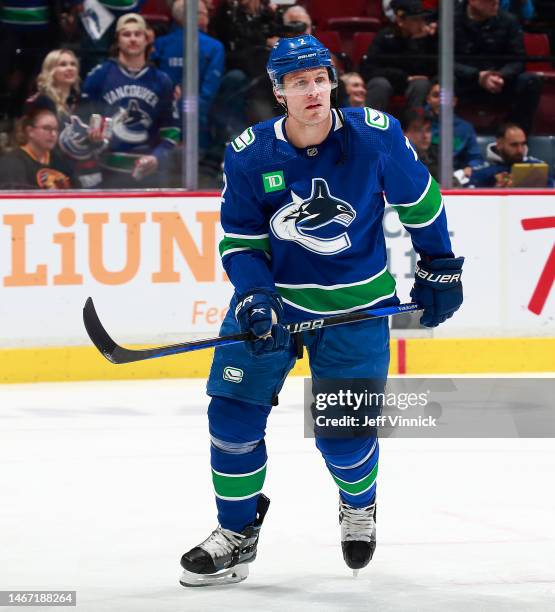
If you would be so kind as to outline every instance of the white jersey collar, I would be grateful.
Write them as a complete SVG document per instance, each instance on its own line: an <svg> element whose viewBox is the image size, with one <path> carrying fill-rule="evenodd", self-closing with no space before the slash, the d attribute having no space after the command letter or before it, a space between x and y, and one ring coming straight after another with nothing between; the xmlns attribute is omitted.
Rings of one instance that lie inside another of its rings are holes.
<svg viewBox="0 0 555 612"><path fill-rule="evenodd" d="M276 121L274 124L274 130L276 139L281 141L288 142L283 129L286 116L284 116ZM336 109L331 109L332 116L333 126L332 130L335 132L343 127L343 123L341 118Z"/></svg>

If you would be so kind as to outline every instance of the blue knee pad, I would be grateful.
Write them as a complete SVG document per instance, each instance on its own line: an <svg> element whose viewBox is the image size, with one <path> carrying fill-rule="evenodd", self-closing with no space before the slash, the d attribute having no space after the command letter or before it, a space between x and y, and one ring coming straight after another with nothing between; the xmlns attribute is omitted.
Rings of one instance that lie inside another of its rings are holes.
<svg viewBox="0 0 555 612"><path fill-rule="evenodd" d="M251 443L255 441L259 441L264 438L267 419L271 409L270 405L266 406L248 403L240 400L223 397L212 397L208 409L209 429L211 437L231 444Z"/></svg>

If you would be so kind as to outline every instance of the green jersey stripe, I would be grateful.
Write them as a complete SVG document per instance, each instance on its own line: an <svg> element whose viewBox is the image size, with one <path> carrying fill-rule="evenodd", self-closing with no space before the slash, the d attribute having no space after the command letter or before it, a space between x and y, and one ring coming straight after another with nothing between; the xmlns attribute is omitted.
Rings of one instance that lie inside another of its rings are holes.
<svg viewBox="0 0 555 612"><path fill-rule="evenodd" d="M264 483L266 472L266 464L259 469L249 474L226 474L220 473L212 469L212 478L215 492L218 497L228 499L248 498L260 492Z"/></svg>
<svg viewBox="0 0 555 612"><path fill-rule="evenodd" d="M166 127L160 129L160 137L168 140L174 143L179 143L181 136L181 129L174 127Z"/></svg>
<svg viewBox="0 0 555 612"><path fill-rule="evenodd" d="M282 286L276 283L277 289L285 302L304 311L319 314L333 314L347 312L370 306L386 298L395 295L395 280L385 268L381 274L373 277L366 282L349 285L343 285L338 288L305 287Z"/></svg>
<svg viewBox="0 0 555 612"><path fill-rule="evenodd" d="M424 227L432 223L441 211L443 204L441 193L438 184L431 176L427 188L419 199L415 203L407 204L391 204L393 208L398 212L400 222L409 227Z"/></svg>
<svg viewBox="0 0 555 612"><path fill-rule="evenodd" d="M100 161L101 165L115 171L124 172L132 172L135 166L136 161L141 157L141 154L111 153L106 153L101 156Z"/></svg>
<svg viewBox="0 0 555 612"><path fill-rule="evenodd" d="M125 9L129 10L130 9L138 8L137 5L138 4L137 0L100 0L100 3L109 9L121 10Z"/></svg>
<svg viewBox="0 0 555 612"><path fill-rule="evenodd" d="M339 488L346 493L353 495L359 495L371 488L376 481L378 470L378 465L377 463L368 475L356 482L350 483L343 480L332 474L332 476Z"/></svg>
<svg viewBox="0 0 555 612"><path fill-rule="evenodd" d="M330 291L331 290L349 287L364 285L370 282L379 277L387 270L387 266L371 277L352 283L348 283L329 285L322 285L314 283L304 284L293 284L277 283L275 285L283 288L302 289L318 288Z"/></svg>
<svg viewBox="0 0 555 612"><path fill-rule="evenodd" d="M247 235L240 238L231 237L226 235L219 244L219 251L222 258L232 250L243 249L250 249L261 250L267 253L270 253L270 243L269 238L249 238Z"/></svg>
<svg viewBox="0 0 555 612"><path fill-rule="evenodd" d="M47 6L41 7L26 8L18 7L3 6L0 10L0 21L13 24L29 24L40 25L47 24L49 20L49 9Z"/></svg>

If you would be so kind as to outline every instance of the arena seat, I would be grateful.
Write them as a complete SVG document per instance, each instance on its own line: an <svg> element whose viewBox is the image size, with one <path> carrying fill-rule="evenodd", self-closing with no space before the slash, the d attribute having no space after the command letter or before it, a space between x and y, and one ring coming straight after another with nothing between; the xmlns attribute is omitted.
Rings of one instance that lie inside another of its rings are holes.
<svg viewBox="0 0 555 612"><path fill-rule="evenodd" d="M555 80L544 81L544 86L535 118L534 123L534 132L540 134L551 134L555 133L555 115L554 111L555 107Z"/></svg>
<svg viewBox="0 0 555 612"><path fill-rule="evenodd" d="M366 7L366 13L368 17L374 17L380 20L384 25L389 23L383 12L383 5L382 0L368 0Z"/></svg>
<svg viewBox="0 0 555 612"><path fill-rule="evenodd" d="M146 0L142 6L140 12L141 14L150 25L154 26L159 24L164 25L171 23L171 12L166 0Z"/></svg>
<svg viewBox="0 0 555 612"><path fill-rule="evenodd" d="M358 69L363 58L367 53L369 47L377 34L374 32L355 32L353 36L351 58L355 69Z"/></svg>
<svg viewBox="0 0 555 612"><path fill-rule="evenodd" d="M340 35L337 31L329 30L324 31L316 31L316 38L332 52L332 53L337 54L341 53L343 51L341 39Z"/></svg>
<svg viewBox="0 0 555 612"><path fill-rule="evenodd" d="M374 17L367 17L349 16L347 17L332 17L327 20L327 26L331 29L338 31L341 33L345 31L351 33L351 35L358 31L367 31L376 32L383 26L380 20Z"/></svg>
<svg viewBox="0 0 555 612"><path fill-rule="evenodd" d="M555 107L555 70L551 61L547 59L541 60L530 60L526 62L526 71L533 72L541 76L543 83L543 90L534 123L534 131L543 134L549 134L555 132L555 115L553 111ZM548 35L543 33L530 33L526 32L524 35L524 43L527 56L551 56L550 44Z"/></svg>
<svg viewBox="0 0 555 612"><path fill-rule="evenodd" d="M547 34L539 33L524 33L524 43L527 56L550 56L551 54L549 39ZM538 73L545 77L551 78L555 78L555 70L551 62L547 59L543 60L529 60L526 64L526 71Z"/></svg>
<svg viewBox="0 0 555 612"><path fill-rule="evenodd" d="M555 137L550 135L548 136L531 136L528 138L529 154L546 162L552 169L555 164Z"/></svg>
<svg viewBox="0 0 555 612"><path fill-rule="evenodd" d="M304 0L303 4L309 13L314 24L323 29L328 28L328 20L331 18L348 17L367 17L367 10L368 0L342 0L339 2L316 0Z"/></svg>
<svg viewBox="0 0 555 612"><path fill-rule="evenodd" d="M336 66L340 74L347 71L350 71L352 66L350 58L345 52L342 40L338 32L329 30L330 31L317 31L315 35L331 52L336 57Z"/></svg>

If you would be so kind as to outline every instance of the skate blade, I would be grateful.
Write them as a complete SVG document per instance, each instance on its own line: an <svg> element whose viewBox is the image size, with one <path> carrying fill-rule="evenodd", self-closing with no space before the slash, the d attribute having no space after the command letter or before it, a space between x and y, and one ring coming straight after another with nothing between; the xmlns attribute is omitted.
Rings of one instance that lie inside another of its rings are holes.
<svg viewBox="0 0 555 612"><path fill-rule="evenodd" d="M356 569L351 570L353 571L353 578L357 578L359 573L359 571L360 570Z"/></svg>
<svg viewBox="0 0 555 612"><path fill-rule="evenodd" d="M180 579L180 584L185 587L198 587L224 585L237 583L246 579L249 573L248 564L244 563L231 568L212 574L198 574L184 570Z"/></svg>

